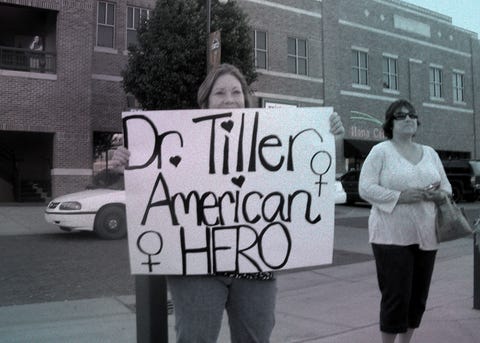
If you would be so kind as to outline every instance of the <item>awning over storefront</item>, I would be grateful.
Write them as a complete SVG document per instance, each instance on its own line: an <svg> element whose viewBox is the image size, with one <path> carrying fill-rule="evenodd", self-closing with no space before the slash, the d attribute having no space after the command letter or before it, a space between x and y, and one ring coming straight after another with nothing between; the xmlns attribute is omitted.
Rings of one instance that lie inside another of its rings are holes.
<svg viewBox="0 0 480 343"><path fill-rule="evenodd" d="M345 158L358 158L365 159L368 154L373 146L380 142L379 141L359 140L344 140L344 154Z"/></svg>

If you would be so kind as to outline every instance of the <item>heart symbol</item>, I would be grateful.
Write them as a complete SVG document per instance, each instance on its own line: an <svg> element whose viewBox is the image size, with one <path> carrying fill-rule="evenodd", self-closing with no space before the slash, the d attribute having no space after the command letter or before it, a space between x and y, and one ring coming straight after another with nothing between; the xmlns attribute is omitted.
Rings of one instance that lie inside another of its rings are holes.
<svg viewBox="0 0 480 343"><path fill-rule="evenodd" d="M245 177L244 176L240 176L238 177L234 177L231 179L232 183L239 187L240 188L241 188L245 180Z"/></svg>
<svg viewBox="0 0 480 343"><path fill-rule="evenodd" d="M221 125L222 128L229 132L232 130L234 124L232 120L227 120L229 121L222 122Z"/></svg>
<svg viewBox="0 0 480 343"><path fill-rule="evenodd" d="M176 167L178 166L181 160L181 157L177 155L175 156L170 157L170 160L169 158L170 163Z"/></svg>

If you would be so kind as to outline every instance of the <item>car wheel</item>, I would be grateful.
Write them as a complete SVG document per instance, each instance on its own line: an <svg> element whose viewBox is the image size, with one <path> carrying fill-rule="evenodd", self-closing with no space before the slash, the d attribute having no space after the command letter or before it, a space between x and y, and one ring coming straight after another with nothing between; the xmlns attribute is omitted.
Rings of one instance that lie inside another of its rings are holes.
<svg viewBox="0 0 480 343"><path fill-rule="evenodd" d="M109 206L100 210L97 214L95 219L94 230L96 234L100 237L104 239L121 239L125 237L127 232L126 225L126 221L125 208L122 206Z"/></svg>
<svg viewBox="0 0 480 343"><path fill-rule="evenodd" d="M459 202L463 200L463 195L461 190L462 189L457 186L452 186L452 198L455 202Z"/></svg>

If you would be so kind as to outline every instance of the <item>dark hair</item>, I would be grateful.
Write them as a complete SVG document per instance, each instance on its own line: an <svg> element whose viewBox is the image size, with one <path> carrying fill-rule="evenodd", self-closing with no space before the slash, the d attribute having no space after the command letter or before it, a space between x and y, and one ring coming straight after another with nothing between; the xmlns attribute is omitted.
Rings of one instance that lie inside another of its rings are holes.
<svg viewBox="0 0 480 343"><path fill-rule="evenodd" d="M411 113L416 113L414 106L407 100L403 99L399 99L390 104L390 105L386 111L385 116L385 121L382 126L384 131L385 136L389 139L393 139L393 128L394 114L398 112L402 107L406 107ZM420 123L417 119L417 125L420 125Z"/></svg>
<svg viewBox="0 0 480 343"><path fill-rule="evenodd" d="M203 82L200 86L197 93L197 102L200 108L209 108L208 99L214 84L219 77L226 74L229 74L237 78L241 85L245 101L245 107L247 108L251 107L250 91L247 83L245 78L238 68L230 64L224 63L211 70Z"/></svg>

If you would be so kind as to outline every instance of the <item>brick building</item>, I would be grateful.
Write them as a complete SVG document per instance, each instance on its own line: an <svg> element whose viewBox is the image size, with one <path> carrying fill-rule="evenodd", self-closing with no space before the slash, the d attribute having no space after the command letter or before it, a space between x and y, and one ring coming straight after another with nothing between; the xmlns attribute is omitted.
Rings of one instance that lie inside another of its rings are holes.
<svg viewBox="0 0 480 343"><path fill-rule="evenodd" d="M410 99L420 114L421 125L416 138L419 142L433 146L444 157L478 158L479 143L476 134L480 127L475 114L480 113L480 46L477 34L452 25L450 17L398 0L331 0L275 1L247 0L240 2L249 14L251 26L258 38L256 45L259 79L256 85L259 104L284 103L302 106L333 106L342 117L346 130L343 144L337 153L337 168L340 173L343 169L358 168L372 146L385 138L381 127L386 109L391 102L400 98ZM287 62L296 58L297 62L306 59L306 68L295 68ZM305 46L295 52L294 43Z"/></svg>
<svg viewBox="0 0 480 343"><path fill-rule="evenodd" d="M419 112L421 120L417 141L433 146L443 156L478 158L479 144L476 134L480 128L476 115L480 112L480 46L477 34L452 25L450 17L397 0L236 0L249 16L255 48L258 79L253 85L258 106L333 106L342 117L347 132L337 154L337 172L359 166L373 144L383 139L381 124L386 107L395 99L404 98L410 99ZM121 71L127 60L127 45L135 40L135 29L140 15L148 15L148 10L154 8L155 0L0 0L0 202L20 198L20 181L29 181L46 194L55 196L83 189L91 180L94 157L94 143L100 134L121 131L120 113L132 106L132 98L123 93ZM39 36L43 47L39 50L31 50L30 45L34 36Z"/></svg>
<svg viewBox="0 0 480 343"><path fill-rule="evenodd" d="M92 173L94 137L100 133L121 131L120 113L128 108L127 98L121 86L121 71L127 60L127 43L135 39L135 28L141 11L154 8L155 0L126 0L111 2L88 0L0 0L0 201L25 200L31 199L26 190L32 185L45 196L54 196L84 189L91 181ZM38 35L44 47L39 51L30 50L31 40Z"/></svg>

